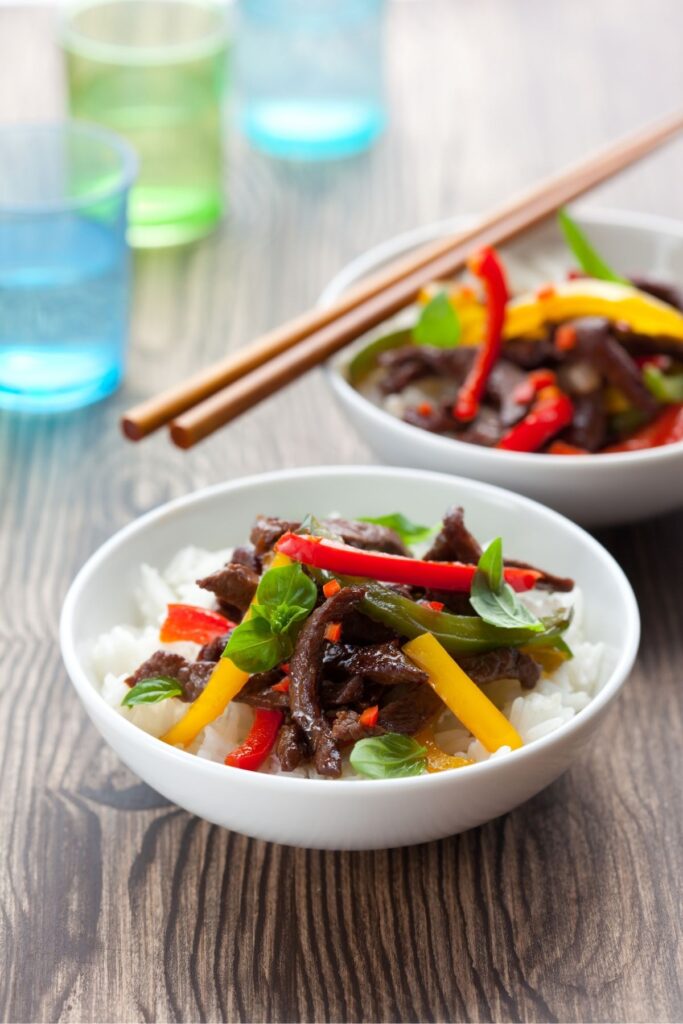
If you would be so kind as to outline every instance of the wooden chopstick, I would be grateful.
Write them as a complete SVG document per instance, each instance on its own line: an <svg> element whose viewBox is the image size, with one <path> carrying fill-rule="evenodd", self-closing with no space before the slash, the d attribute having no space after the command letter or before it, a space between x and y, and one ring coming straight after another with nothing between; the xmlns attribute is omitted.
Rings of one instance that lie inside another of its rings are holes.
<svg viewBox="0 0 683 1024"><path fill-rule="evenodd" d="M366 331L413 301L426 282L451 275L461 268L474 247L504 243L552 214L555 210L667 142L683 129L683 111L678 111L631 134L523 192L456 235L430 243L360 283L329 307L310 311L276 329L177 386L130 409L121 420L125 436L136 441L171 420L171 437L177 445L188 448L293 380Z"/></svg>

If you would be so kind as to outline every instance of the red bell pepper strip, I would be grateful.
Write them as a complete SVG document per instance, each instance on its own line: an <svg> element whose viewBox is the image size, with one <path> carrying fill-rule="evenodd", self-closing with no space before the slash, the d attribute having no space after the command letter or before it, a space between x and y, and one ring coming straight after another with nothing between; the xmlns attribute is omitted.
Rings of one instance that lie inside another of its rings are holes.
<svg viewBox="0 0 683 1024"><path fill-rule="evenodd" d="M284 715L278 710L257 708L252 726L248 735L244 742L228 754L225 759L225 765L253 771L258 770L265 761L273 747Z"/></svg>
<svg viewBox="0 0 683 1024"><path fill-rule="evenodd" d="M498 443L497 448L510 451L527 452L535 452L542 448L551 438L571 423L574 411L572 403L568 396L555 387L549 387L539 392L537 399L529 413L506 433Z"/></svg>
<svg viewBox="0 0 683 1024"><path fill-rule="evenodd" d="M666 408L651 422L620 442L607 446L602 451L606 453L614 453L645 450L670 444L683 440L683 404L672 404Z"/></svg>
<svg viewBox="0 0 683 1024"><path fill-rule="evenodd" d="M201 644L205 644L234 628L235 624L219 613L195 606L183 604L169 604L167 616L160 630L160 641L164 643L179 641L191 641Z"/></svg>
<svg viewBox="0 0 683 1024"><path fill-rule="evenodd" d="M294 534L290 532L283 535L276 545L276 550L293 560L338 574L356 576L384 582L401 583L431 589L469 593L477 567L459 562L437 562L421 560L403 556L363 550L315 536ZM535 569L505 568L505 580L518 592L533 588L540 575Z"/></svg>
<svg viewBox="0 0 683 1024"><path fill-rule="evenodd" d="M462 421L470 421L477 415L480 401L483 395L488 378L499 356L507 302L509 295L505 274L501 261L494 250L490 248L484 248L469 261L469 270L484 281L487 299L487 318L485 339L478 349L472 366L459 392L452 411L455 418Z"/></svg>

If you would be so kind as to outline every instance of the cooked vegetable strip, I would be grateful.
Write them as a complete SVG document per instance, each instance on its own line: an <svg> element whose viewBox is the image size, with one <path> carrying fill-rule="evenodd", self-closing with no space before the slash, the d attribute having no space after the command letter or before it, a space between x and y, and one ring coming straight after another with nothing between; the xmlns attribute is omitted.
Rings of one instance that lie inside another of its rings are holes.
<svg viewBox="0 0 683 1024"><path fill-rule="evenodd" d="M161 643L168 643L178 641L189 641L204 644L234 628L235 624L219 613L195 606L183 604L169 604L167 617L161 627L159 637Z"/></svg>
<svg viewBox="0 0 683 1024"><path fill-rule="evenodd" d="M683 342L683 314L669 305L629 285L583 278L554 284L552 294L539 299L538 293L528 293L508 302L504 332L504 338L526 337L549 323L555 323L589 316L604 317L611 321L624 323L636 334L650 336L663 336Z"/></svg>
<svg viewBox="0 0 683 1024"><path fill-rule="evenodd" d="M226 756L225 761L226 765L252 771L258 770L266 760L275 743L279 729L284 717L281 711L262 708L257 708L251 729L245 741Z"/></svg>
<svg viewBox="0 0 683 1024"><path fill-rule="evenodd" d="M183 718L178 721L161 739L172 745L189 746L204 728L222 714L228 704L240 691L249 677L249 673L241 670L229 659L221 658L217 663L204 690L190 706ZM269 568L278 568L290 564L290 559L281 554L276 554ZM251 616L254 601L245 615L245 619Z"/></svg>
<svg viewBox="0 0 683 1024"><path fill-rule="evenodd" d="M559 648L568 657L568 649L561 636L568 623L564 622L541 633L532 628L508 629L486 623L480 617L471 615L457 615L441 611L435 611L378 584L370 584L367 589L359 610L370 618L387 626L403 637L415 638L426 632L432 633L449 653L456 655L479 654L505 647L527 646L532 645L536 648Z"/></svg>
<svg viewBox="0 0 683 1024"><path fill-rule="evenodd" d="M439 590L469 593L477 566L456 562L433 562L378 552L362 550L315 536L286 533L276 544L277 551L287 555L293 560L335 573L347 574L385 582L399 583ZM505 579L515 591L531 590L541 574L535 570L528 569L508 568L505 572Z"/></svg>
<svg viewBox="0 0 683 1024"><path fill-rule="evenodd" d="M556 387L549 387L541 390L530 412L504 435L498 443L497 447L508 451L529 452L538 451L552 438L571 423L574 409L570 398Z"/></svg>
<svg viewBox="0 0 683 1024"><path fill-rule="evenodd" d="M484 281L487 298L487 309L486 332L483 343L479 349L473 364L458 394L453 411L454 418L463 421L472 420L478 413L480 401L483 395L490 374L500 353L506 306L509 295L503 266L494 250L486 247L473 257L469 264L470 270Z"/></svg>
<svg viewBox="0 0 683 1024"><path fill-rule="evenodd" d="M515 750L523 745L521 738L512 725L452 658L433 635L426 633L405 645L403 649L407 656L428 674L430 684L451 711L491 754L505 745Z"/></svg>

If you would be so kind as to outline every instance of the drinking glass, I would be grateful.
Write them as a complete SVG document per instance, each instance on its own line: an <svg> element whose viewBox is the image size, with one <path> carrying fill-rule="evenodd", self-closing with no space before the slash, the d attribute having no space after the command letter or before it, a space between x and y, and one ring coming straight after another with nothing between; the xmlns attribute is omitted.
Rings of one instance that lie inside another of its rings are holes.
<svg viewBox="0 0 683 1024"><path fill-rule="evenodd" d="M386 118L382 69L382 33L384 0L238 0L236 41L241 128L254 145L275 156L296 159L321 159L347 156L368 147L384 127Z"/></svg>
<svg viewBox="0 0 683 1024"><path fill-rule="evenodd" d="M137 161L129 145L108 131L75 122L0 126L0 408L36 411L54 411L84 405L107 395L117 387L123 372L129 301L129 252L126 242L126 211L128 192L135 176Z"/></svg>
<svg viewBox="0 0 683 1024"><path fill-rule="evenodd" d="M140 174L131 196L129 239L134 246L151 247L189 242L210 232L220 217L223 208L222 179L221 101L225 82L227 46L225 11L203 0L90 0L65 10L62 27L71 111L79 117L105 125L129 139L140 159Z"/></svg>

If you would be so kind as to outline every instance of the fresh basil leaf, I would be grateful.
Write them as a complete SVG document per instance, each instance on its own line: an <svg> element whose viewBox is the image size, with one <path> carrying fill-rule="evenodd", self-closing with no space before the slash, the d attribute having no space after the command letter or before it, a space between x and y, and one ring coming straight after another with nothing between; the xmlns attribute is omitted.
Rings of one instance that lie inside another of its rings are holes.
<svg viewBox="0 0 683 1024"><path fill-rule="evenodd" d="M350 756L350 763L357 773L372 779L398 778L418 775L426 773L426 749L413 738L402 734L390 733L383 736L363 739L356 742Z"/></svg>
<svg viewBox="0 0 683 1024"><path fill-rule="evenodd" d="M545 625L532 614L520 600L515 592L503 578L502 540L498 538L489 545L480 558L471 589L470 602L477 613L488 624L504 628L515 629L521 627L537 632L545 631Z"/></svg>
<svg viewBox="0 0 683 1024"><path fill-rule="evenodd" d="M178 681L168 676L157 676L142 680L130 689L121 702L122 706L130 707L142 704L156 704L168 698L182 695L183 691Z"/></svg>
<svg viewBox="0 0 683 1024"><path fill-rule="evenodd" d="M566 241L574 255L581 269L592 278L623 284L631 284L628 280L614 272L599 255L577 224L563 208L558 213L558 220Z"/></svg>
<svg viewBox="0 0 683 1024"><path fill-rule="evenodd" d="M283 567L271 569L263 575L256 592L256 602L267 614L277 611L283 616L285 608L295 608L301 611L295 618L305 617L314 607L317 599L317 589L314 583L306 574L298 562Z"/></svg>
<svg viewBox="0 0 683 1024"><path fill-rule="evenodd" d="M646 364L643 369L643 379L645 384L655 398L660 402L664 404L679 403L683 402L683 373L667 375L656 366Z"/></svg>
<svg viewBox="0 0 683 1024"><path fill-rule="evenodd" d="M408 546L421 543L429 539L439 528L438 526L430 527L414 523L401 513L395 513L376 517L359 517L360 521L387 527L395 531Z"/></svg>
<svg viewBox="0 0 683 1024"><path fill-rule="evenodd" d="M238 626L231 635L223 655L231 660L240 669L251 674L269 670L288 658L291 653L292 645L286 634L278 634L274 632L269 621L258 614L252 614L252 617Z"/></svg>
<svg viewBox="0 0 683 1024"><path fill-rule="evenodd" d="M310 609L300 606L283 604L271 610L268 616L272 631L276 634L287 633L294 624L308 617Z"/></svg>
<svg viewBox="0 0 683 1024"><path fill-rule="evenodd" d="M367 374L373 370L377 364L378 356L383 352L412 343L412 331L408 329L403 329L377 338L355 354L348 366L347 370L351 384L357 386Z"/></svg>
<svg viewBox="0 0 683 1024"><path fill-rule="evenodd" d="M413 339L418 344L444 348L456 346L460 338L461 328L459 316L450 301L446 292L441 290L422 308L419 319L413 330Z"/></svg>

